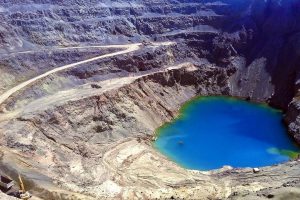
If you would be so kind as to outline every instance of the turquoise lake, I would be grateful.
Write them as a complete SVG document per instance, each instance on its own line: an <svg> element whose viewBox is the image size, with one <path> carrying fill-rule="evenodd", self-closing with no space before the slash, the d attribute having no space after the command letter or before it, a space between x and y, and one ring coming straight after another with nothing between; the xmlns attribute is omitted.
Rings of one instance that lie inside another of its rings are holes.
<svg viewBox="0 0 300 200"><path fill-rule="evenodd" d="M283 122L283 113L266 105L253 103L229 97L198 97L185 104L181 109L179 117L161 127L157 131L157 139L153 145L163 154L181 166L189 169L206 170L216 169L228 165L235 167L258 167L271 165L281 163L297 157L299 149L289 136Z"/></svg>

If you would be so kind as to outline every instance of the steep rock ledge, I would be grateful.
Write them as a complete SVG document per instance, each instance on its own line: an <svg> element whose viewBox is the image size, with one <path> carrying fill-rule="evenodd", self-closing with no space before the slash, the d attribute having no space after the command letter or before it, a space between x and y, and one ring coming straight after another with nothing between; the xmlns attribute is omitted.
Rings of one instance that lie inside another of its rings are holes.
<svg viewBox="0 0 300 200"><path fill-rule="evenodd" d="M288 131L289 131L291 135L300 146L300 102L298 98L294 98L292 102L289 105L285 119L285 123L286 123L288 127Z"/></svg>

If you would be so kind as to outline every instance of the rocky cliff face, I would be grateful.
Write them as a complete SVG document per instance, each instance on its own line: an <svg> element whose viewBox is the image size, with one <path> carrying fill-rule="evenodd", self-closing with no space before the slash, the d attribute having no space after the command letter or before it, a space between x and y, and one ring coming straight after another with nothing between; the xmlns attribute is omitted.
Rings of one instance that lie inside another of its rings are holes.
<svg viewBox="0 0 300 200"><path fill-rule="evenodd" d="M263 199L274 191L281 193L278 188L299 186L299 161L290 162L282 165L264 168L258 178L248 169L236 169L206 173L190 171L180 168L153 150L150 141L155 129L165 122L174 118L183 103L196 95L230 95L265 102L286 112L286 122L292 136L299 142L300 118L299 100L300 22L300 1L296 0L221 0L217 1L209 0L116 0L112 1L100 0L16 0L10 1L0 0L0 94L21 83L57 67L120 50L115 48L95 47L100 44L130 44L134 42L144 42L137 51L122 55L97 60L49 75L17 91L1 104L0 123L1 167L12 177L22 173L29 188L36 196L46 199L91 199L114 198L134 199L169 198L238 199L245 196ZM170 46L148 45L147 41L158 42L167 40L176 42Z"/></svg>
<svg viewBox="0 0 300 200"><path fill-rule="evenodd" d="M294 85L298 72L297 65L299 58L299 2L294 0L286 1L254 1L250 0L242 1L230 0L216 1L191 1L183 0L173 1L169 0L163 1L99 1L29 1L0 1L1 28L0 33L2 39L0 43L2 52L17 51L35 49L42 46L73 45L82 45L92 43L120 43L147 40L176 40L182 44L180 51L190 51L188 57L197 58L205 58L219 66L225 66L232 65L239 69L232 82L232 92L238 96L249 96L257 100L270 100L273 105L286 109L294 94Z"/></svg>

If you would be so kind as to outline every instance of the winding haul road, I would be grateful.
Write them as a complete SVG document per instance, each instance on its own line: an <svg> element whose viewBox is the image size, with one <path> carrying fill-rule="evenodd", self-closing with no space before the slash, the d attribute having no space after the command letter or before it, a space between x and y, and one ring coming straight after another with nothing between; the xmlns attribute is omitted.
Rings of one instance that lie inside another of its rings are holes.
<svg viewBox="0 0 300 200"><path fill-rule="evenodd" d="M68 69L97 60L111 57L119 55L125 54L136 51L140 49L142 45L141 43L137 43L133 44L118 45L96 46L78 47L74 47L58 48L61 49L68 49L77 48L75 49L84 48L117 48L126 49L124 50L118 51L116 52L103 55L95 57L81 61L66 65L59 67L44 73L26 81L21 83L18 85L12 88L0 95L0 105L4 103L10 96L29 85L43 78L55 73ZM163 42L161 43L153 43L153 46L161 46L161 45L165 46L170 45L175 43L171 42Z"/></svg>

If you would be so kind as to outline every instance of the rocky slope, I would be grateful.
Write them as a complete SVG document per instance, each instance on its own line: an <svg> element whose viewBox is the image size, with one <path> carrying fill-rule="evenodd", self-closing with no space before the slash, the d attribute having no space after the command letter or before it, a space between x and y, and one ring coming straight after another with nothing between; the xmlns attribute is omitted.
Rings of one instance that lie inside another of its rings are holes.
<svg viewBox="0 0 300 200"><path fill-rule="evenodd" d="M116 51L119 49L112 49L90 48L84 48L82 49L58 49L44 50L34 51L26 53L6 54L0 55L0 79L2 80L0 84L0 92L3 92L11 88L16 85L36 76L46 72L54 68L86 59Z"/></svg>
<svg viewBox="0 0 300 200"><path fill-rule="evenodd" d="M182 51L190 51L194 57L206 58L211 62L216 63L220 66L234 65L242 71L233 82L233 90L237 95L248 96L258 99L266 99L271 96L272 104L285 109L293 96L293 87L297 74L297 69L299 41L299 2L294 0L284 1L263 1L253 0L239 1L235 0L207 1L177 0L155 1L151 0L145 1L103 1L99 0L79 1L32 1L20 0L18 1L1 1L1 35L2 39L0 43L2 52L32 50L42 46L81 45L92 43L115 43L137 41L150 39L155 40L177 40L184 44ZM286 90L286 84L290 89Z"/></svg>
<svg viewBox="0 0 300 200"><path fill-rule="evenodd" d="M66 0L62 1L44 0L0 0L0 94L21 83L57 67L120 50L115 48L93 48L100 44L144 42L137 51L91 62L47 76L19 90L2 103L0 117L1 170L16 180L18 172L25 177L26 185L36 198L49 199L173 199L255 199L299 197L300 178L299 161L293 161L275 166L262 168L260 174L254 174L251 169L232 169L228 167L221 170L209 172L190 171L177 166L154 150L151 145L151 139L156 128L175 117L181 104L197 95L229 95L267 103L286 112L286 123L292 136L300 143L299 63L300 59L300 1L296 0L243 0L201 0L150 0L142 1L116 0L112 1L100 0ZM177 42L170 45L154 45L144 41L162 41L166 40Z"/></svg>

